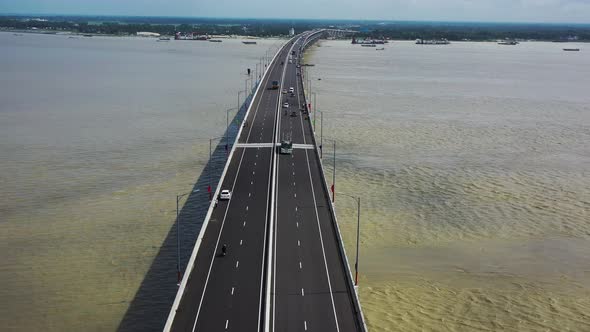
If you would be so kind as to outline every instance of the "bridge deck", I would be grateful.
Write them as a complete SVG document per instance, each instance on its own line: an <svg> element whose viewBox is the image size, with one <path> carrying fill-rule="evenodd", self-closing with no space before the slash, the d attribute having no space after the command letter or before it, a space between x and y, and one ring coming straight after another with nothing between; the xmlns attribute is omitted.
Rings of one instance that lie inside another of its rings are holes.
<svg viewBox="0 0 590 332"><path fill-rule="evenodd" d="M360 330L347 282L347 271L342 264L334 222L329 208L330 198L324 187L320 173L322 170L315 150L294 150L292 155L281 155L278 160L277 191L278 198L276 207L274 263L274 289L272 325L275 331L356 331ZM308 146L313 144L312 121L305 114L295 117L283 113L280 120L279 137L287 136L291 137L294 145ZM301 77L295 74L300 70L296 67L297 61L292 64L288 64L283 84L285 88L294 87L295 96L283 95L282 103L287 102L291 105L305 105L305 100ZM298 49L302 41L296 44L296 56L300 55Z"/></svg>
<svg viewBox="0 0 590 332"><path fill-rule="evenodd" d="M252 103L246 120L249 125L243 127L219 188L232 190L231 200L218 202L204 227L201 241L198 245L193 267L183 279L184 292L178 295L166 329L176 331L363 331L363 325L356 312L354 290L350 286L350 276L341 253L327 190L323 184L321 165L314 144L311 123L302 112L294 117L279 111L284 97L293 105L302 105L304 98L300 79L296 75L296 61L289 65L287 58L293 49L297 54L304 41L304 33L294 43L290 43L277 55ZM277 138L287 134L292 138L294 151L291 155L276 154ZM294 87L296 92L294 98L281 93L281 89L268 91L269 81L280 80L282 88ZM228 245L228 254L222 258L219 254L222 244Z"/></svg>

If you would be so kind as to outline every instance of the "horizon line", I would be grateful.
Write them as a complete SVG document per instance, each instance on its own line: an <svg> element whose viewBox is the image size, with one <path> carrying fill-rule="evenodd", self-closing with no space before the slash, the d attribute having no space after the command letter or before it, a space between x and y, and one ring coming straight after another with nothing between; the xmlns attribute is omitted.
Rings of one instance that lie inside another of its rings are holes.
<svg viewBox="0 0 590 332"><path fill-rule="evenodd" d="M480 21L458 20L435 20L389 19L372 19L332 18L281 18L259 17L234 17L230 16L226 17L218 16L187 16L165 15L134 15L112 14L75 14L43 13L26 13L1 13L0 17L13 16L18 16L57 17L94 17L117 18L149 18L206 19L233 20L267 20L320 21L337 21L360 22L381 22L432 23L462 23L511 24L515 25L520 24L560 25L586 25L590 26L590 22L551 22L529 21Z"/></svg>

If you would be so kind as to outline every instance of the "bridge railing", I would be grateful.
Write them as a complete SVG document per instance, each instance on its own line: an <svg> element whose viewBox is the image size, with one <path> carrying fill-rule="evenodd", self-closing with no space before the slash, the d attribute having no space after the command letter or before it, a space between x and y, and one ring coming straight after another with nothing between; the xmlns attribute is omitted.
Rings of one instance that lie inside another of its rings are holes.
<svg viewBox="0 0 590 332"><path fill-rule="evenodd" d="M338 240L338 246L342 263L345 267L347 272L347 284L349 289L353 295L353 303L361 329L366 332L367 330L365 319L362 310L358 295L358 290L353 281L353 275L350 268L348 259L342 238L337 219L335 207L328 194L328 198L331 216ZM310 122L308 122L311 129L313 142L316 148L314 150L319 161L320 165L320 173L325 194L329 192L329 186L324 172L324 168L322 160L320 156L315 132ZM304 47L304 51L309 46L321 38L321 36L324 32L324 30L320 30L310 38L307 39ZM305 105L308 105L307 100L304 89L304 99ZM315 108L312 112L316 112Z"/></svg>

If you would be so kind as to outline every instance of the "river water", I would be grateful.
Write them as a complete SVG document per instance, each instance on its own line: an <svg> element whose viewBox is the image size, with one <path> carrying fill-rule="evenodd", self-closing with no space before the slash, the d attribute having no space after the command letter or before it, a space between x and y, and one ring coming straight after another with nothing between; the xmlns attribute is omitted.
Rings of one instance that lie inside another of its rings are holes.
<svg viewBox="0 0 590 332"><path fill-rule="evenodd" d="M175 222L176 195L192 190L208 160L209 138L225 135L226 109L237 106L237 91L245 89L246 67L252 68L269 49L281 43L276 40L260 40L257 45L244 45L237 39L215 43L182 41L157 42L153 39L94 37L90 38L47 35L0 33L0 282L0 331L115 331L125 316L124 330L160 330L170 307L176 284L176 241L168 234ZM183 240L183 266L189 256L191 241L198 230L197 224ZM135 297L146 274L151 275L146 296ZM185 217L185 230L201 221ZM204 184L196 201L207 202ZM156 260L163 271L153 271L149 268ZM131 316L126 312L134 302Z"/></svg>
<svg viewBox="0 0 590 332"><path fill-rule="evenodd" d="M324 41L308 51L305 61L316 66L307 68L312 90L316 92L318 110L323 111L324 159L328 180L332 177L332 140L336 140L336 191L362 197L360 245L360 298L371 331L590 331L590 97L590 58L587 45L579 43L582 52L563 52L562 44L529 42L514 46L504 46L493 43L455 43L445 46L427 46L404 42L389 43L382 52L341 41ZM351 266L354 262L356 226L356 204L351 198L337 194L336 205ZM319 117L316 132L322 132Z"/></svg>
<svg viewBox="0 0 590 332"><path fill-rule="evenodd" d="M590 151L587 143L590 139L590 59L585 52L563 52L561 44L527 43L512 47L486 43L456 43L438 48L397 41L381 51L328 40L308 52L307 61L317 65L309 70L320 110L324 111L326 169L331 179L331 138L337 141L337 191L362 197L360 295L371 331L585 331L590 330ZM175 289L175 240L169 236L175 220L175 195L192 190L208 159L208 138L224 135L227 108L237 105L237 91L244 88L245 68L250 67L277 41L261 41L255 46L228 39L221 43L165 42L134 38L78 38L0 33L0 253L0 327L10 331L75 331L158 330L171 300L155 298L134 307L147 273L152 279L147 293ZM337 199L337 210L350 259L354 257L356 210L352 200L340 194ZM169 267L161 275L150 270L153 262ZM184 249L183 263L190 252Z"/></svg>

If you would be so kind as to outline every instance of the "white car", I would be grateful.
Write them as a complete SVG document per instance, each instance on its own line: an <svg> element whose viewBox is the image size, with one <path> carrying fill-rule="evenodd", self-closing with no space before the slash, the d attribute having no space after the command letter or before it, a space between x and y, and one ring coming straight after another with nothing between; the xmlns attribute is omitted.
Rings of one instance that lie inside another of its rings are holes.
<svg viewBox="0 0 590 332"><path fill-rule="evenodd" d="M284 88L282 91L283 94L286 94L287 92L286 88L285 90Z"/></svg>
<svg viewBox="0 0 590 332"><path fill-rule="evenodd" d="M289 103L285 102L283 105L284 108L288 108L289 107Z"/></svg>
<svg viewBox="0 0 590 332"><path fill-rule="evenodd" d="M289 92L294 93L294 89L295 88L291 87L289 88Z"/></svg>
<svg viewBox="0 0 590 332"><path fill-rule="evenodd" d="M219 196L221 197L218 197L222 200L229 200L231 198L231 194L230 190L225 189L227 190L222 190Z"/></svg>

